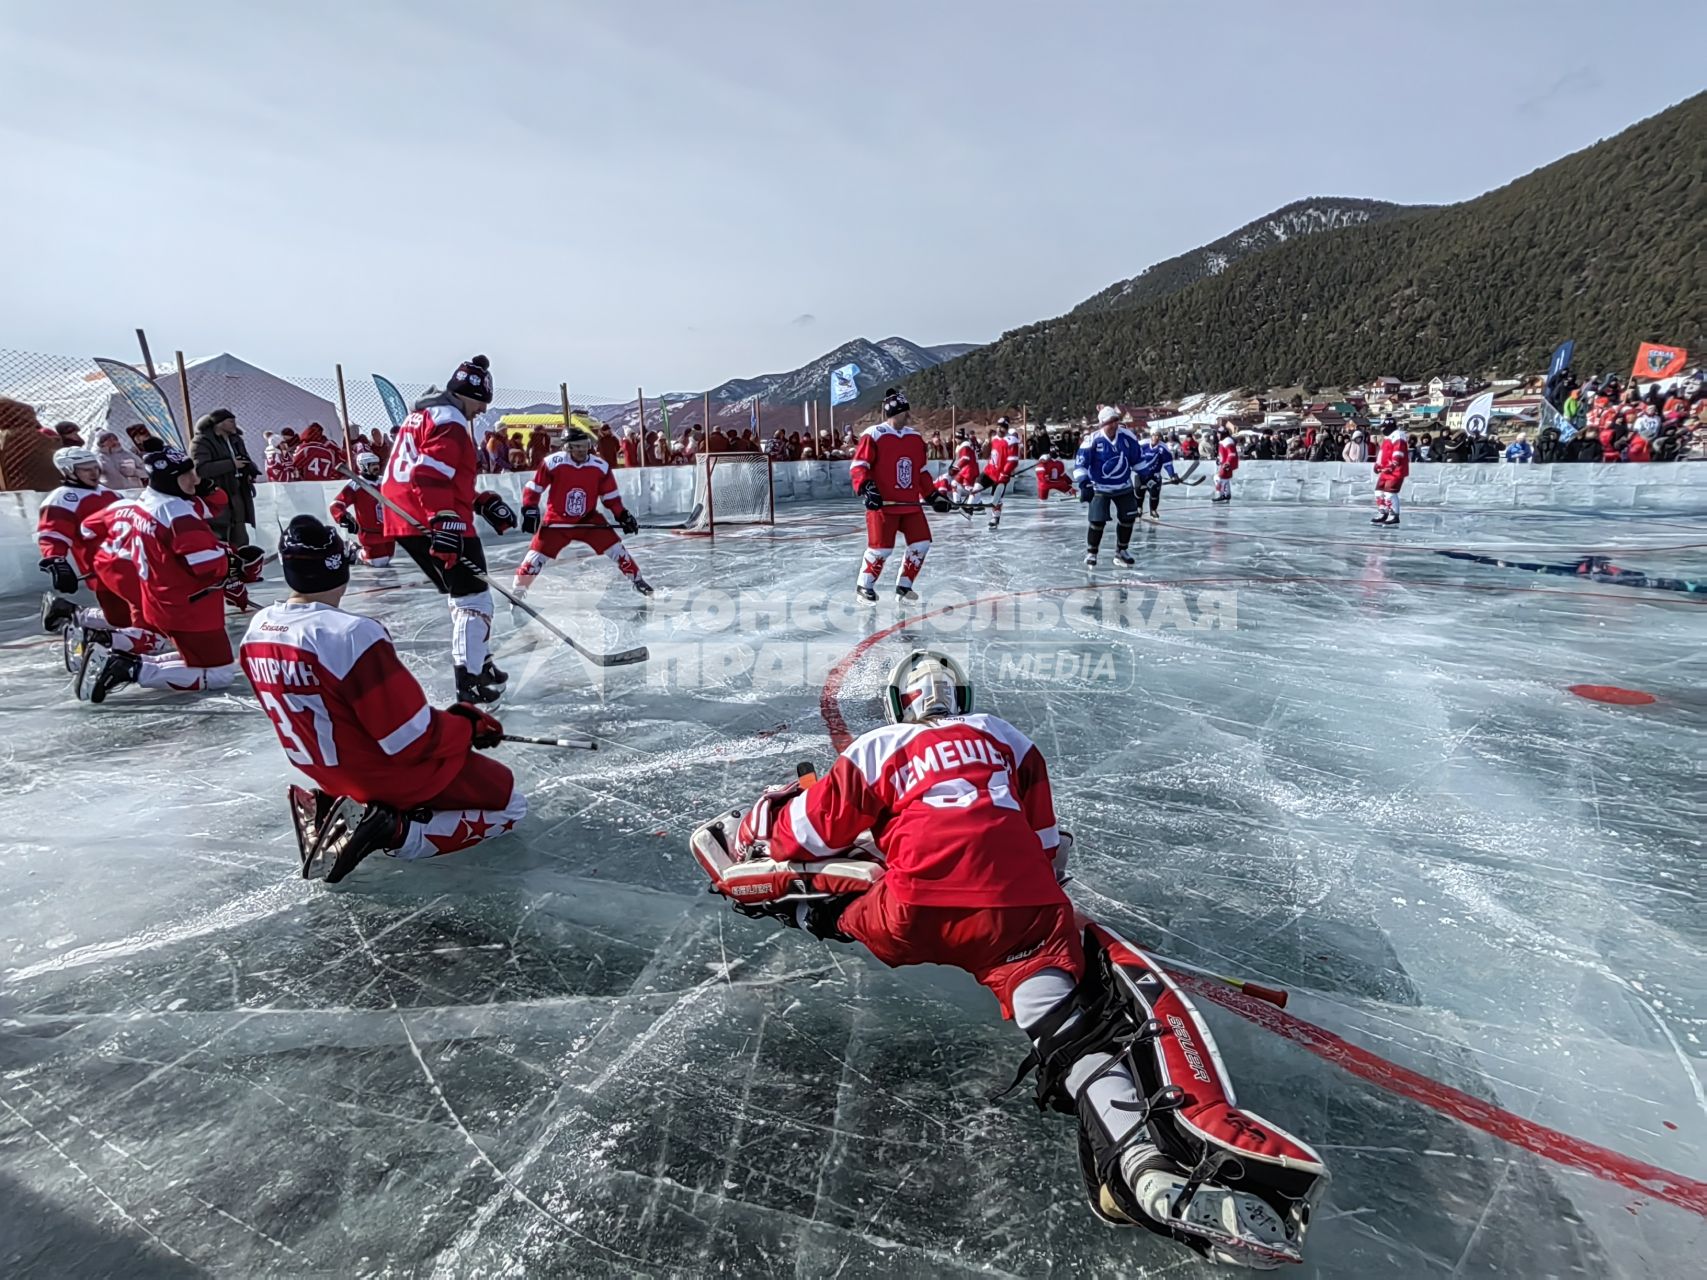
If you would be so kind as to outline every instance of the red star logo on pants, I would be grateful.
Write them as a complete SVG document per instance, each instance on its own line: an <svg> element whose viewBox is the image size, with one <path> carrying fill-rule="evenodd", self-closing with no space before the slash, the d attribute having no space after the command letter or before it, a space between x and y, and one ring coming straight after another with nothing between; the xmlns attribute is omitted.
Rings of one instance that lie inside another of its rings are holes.
<svg viewBox="0 0 1707 1280"><path fill-rule="evenodd" d="M436 856L452 853L467 848L484 840L495 825L484 819L481 811L472 811L472 818L466 812L459 820L457 827L447 835L426 834L426 840L438 850Z"/></svg>

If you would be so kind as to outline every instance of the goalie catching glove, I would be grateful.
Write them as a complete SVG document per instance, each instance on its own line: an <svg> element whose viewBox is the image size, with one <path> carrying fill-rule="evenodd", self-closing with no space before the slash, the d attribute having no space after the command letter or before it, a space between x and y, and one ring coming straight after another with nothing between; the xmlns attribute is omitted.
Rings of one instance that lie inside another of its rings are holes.
<svg viewBox="0 0 1707 1280"><path fill-rule="evenodd" d="M517 527L517 520L514 511L500 495L492 492L481 492L476 494L473 505L474 511L491 526L495 534L501 536Z"/></svg>

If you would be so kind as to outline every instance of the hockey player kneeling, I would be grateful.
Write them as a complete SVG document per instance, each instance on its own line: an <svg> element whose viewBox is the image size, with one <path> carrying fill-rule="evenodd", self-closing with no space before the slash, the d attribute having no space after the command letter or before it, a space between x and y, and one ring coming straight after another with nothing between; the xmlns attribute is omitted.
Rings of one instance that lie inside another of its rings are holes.
<svg viewBox="0 0 1707 1280"><path fill-rule="evenodd" d="M1093 1212L1109 1225L1146 1227L1219 1262L1263 1269L1299 1260L1311 1208L1328 1178L1312 1149L1254 1114L1237 1110L1214 1041L1187 997L1149 956L1100 925L1078 918L1060 883L1071 838L1058 833L1046 765L1037 747L1011 724L973 711L970 684L952 658L915 650L892 669L886 694L890 723L853 741L822 780L769 789L746 814L728 814L694 832L693 851L719 891L746 915L772 915L825 939L860 942L888 966L936 963L964 969L990 990L1034 1044L1018 1079L1036 1067L1038 1105L1078 1116L1081 1164Z"/></svg>
<svg viewBox="0 0 1707 1280"><path fill-rule="evenodd" d="M293 785L289 791L305 879L319 875L336 884L373 852L411 861L456 852L508 832L526 815L527 803L506 766L478 753L502 741L502 727L494 717L465 702L440 711L430 707L419 684L402 664L382 624L338 608L349 581L349 548L333 529L309 515L298 515L280 537L280 559L290 596L260 611L252 622L239 650L244 670L290 761L316 784L315 790Z"/></svg>

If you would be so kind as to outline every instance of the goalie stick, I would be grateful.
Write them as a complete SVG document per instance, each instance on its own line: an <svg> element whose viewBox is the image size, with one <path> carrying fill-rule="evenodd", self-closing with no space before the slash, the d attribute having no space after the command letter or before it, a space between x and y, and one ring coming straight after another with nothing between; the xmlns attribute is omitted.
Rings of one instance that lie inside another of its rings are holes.
<svg viewBox="0 0 1707 1280"><path fill-rule="evenodd" d="M537 621L548 631L573 649L585 659L601 668L630 665L648 660L649 651L644 645L612 653L603 653L587 648L536 610L522 598L507 590L467 559L462 559L460 564L514 607ZM371 495L386 509L396 515L423 536L429 536L429 530L385 496L378 486L344 466L338 466L338 471Z"/></svg>

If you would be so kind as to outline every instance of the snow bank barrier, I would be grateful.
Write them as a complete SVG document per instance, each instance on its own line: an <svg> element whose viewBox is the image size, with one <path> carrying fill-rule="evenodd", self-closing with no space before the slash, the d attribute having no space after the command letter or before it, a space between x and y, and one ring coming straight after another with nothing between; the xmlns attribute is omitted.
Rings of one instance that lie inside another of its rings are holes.
<svg viewBox="0 0 1707 1280"><path fill-rule="evenodd" d="M1509 509L1700 511L1707 508L1707 463L1522 465L1518 464L1414 464L1402 494L1406 507ZM1366 464L1245 461L1234 478L1234 496L1240 502L1367 504L1373 500L1373 470ZM35 592L46 588L34 535L39 493L0 493L0 595ZM618 469L618 480L627 506L641 518L685 515L692 503L693 469L688 467ZM327 506L342 482L257 485L257 540L270 548L280 523L304 511L327 519ZM847 461L777 463L772 470L777 504L833 497L851 500ZM499 491L519 510L522 475L482 476L480 487ZM1163 502L1208 501L1213 484L1167 488ZM1020 476L1010 501L1035 500L1035 482L1029 474ZM1213 471L1201 466L1199 476Z"/></svg>
<svg viewBox="0 0 1707 1280"><path fill-rule="evenodd" d="M1698 463L1590 464L1413 464L1401 494L1405 507L1501 509L1616 510L1699 510L1707 506L1707 465ZM1369 504L1373 501L1373 469L1369 464L1262 461L1242 461L1234 477L1233 491L1236 501L1272 501L1294 503ZM1179 498L1206 500L1213 494L1213 482L1199 486L1170 488L1164 491L1164 505ZM1213 477L1213 467L1204 462L1197 473Z"/></svg>

